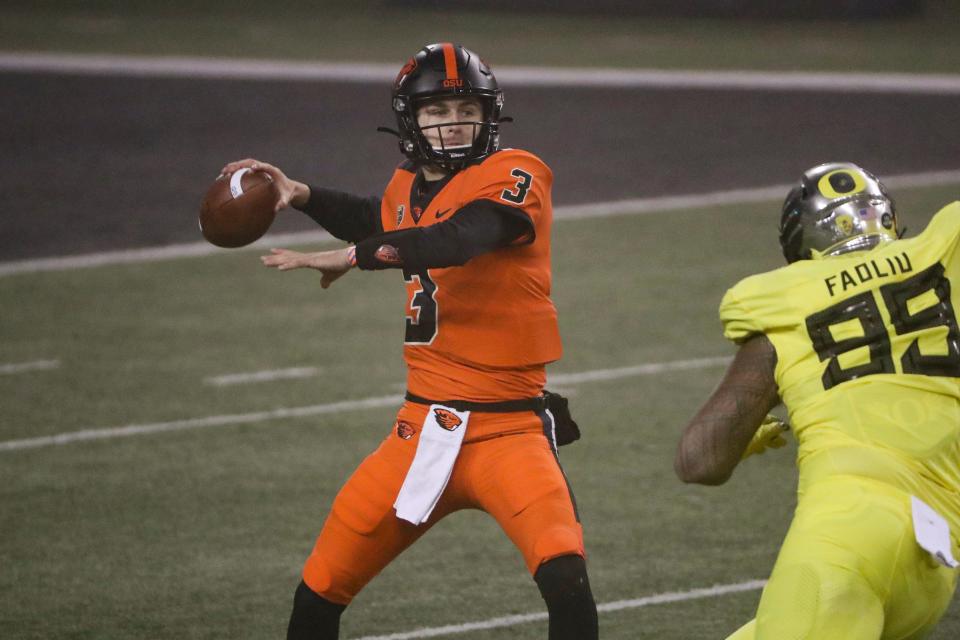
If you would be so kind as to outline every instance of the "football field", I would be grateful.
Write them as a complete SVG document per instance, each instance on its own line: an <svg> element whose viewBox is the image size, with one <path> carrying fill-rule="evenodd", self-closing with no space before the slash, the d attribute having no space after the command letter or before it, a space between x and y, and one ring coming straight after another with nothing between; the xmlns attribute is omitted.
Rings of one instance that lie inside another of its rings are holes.
<svg viewBox="0 0 960 640"><path fill-rule="evenodd" d="M363 194L379 192L401 155L374 127L390 124L388 81L406 58L427 41L451 39L480 51L502 75L510 123L503 141L539 154L554 170L553 297L558 308L565 356L548 368L550 387L567 395L584 437L559 452L583 521L592 584L604 640L716 640L750 620L795 506L795 444L746 461L722 488L684 486L671 468L680 430L717 382L733 349L722 337L716 309L724 292L742 277L782 265L776 226L787 183L818 161L851 159L889 178L902 224L914 236L941 206L960 197L960 79L955 2L942 2L924 19L862 23L713 21L512 14L505 30L503 14L399 9L403 2L301 1L240 8L220 0L127 1L13 0L0 9L0 113L0 214L0 638L5 640L254 639L282 637L301 568L340 485L391 430L404 388L402 353L404 290L397 272L352 272L323 292L316 273L268 271L257 258L269 246L223 251L201 244L195 221L200 197L224 161L249 155L273 161L298 178ZM547 631L543 604L518 552L486 514L465 510L444 520L371 583L343 617L342 638L353 640L440 638L542 640ZM283 213L271 231L298 250L339 246L298 213ZM933 640L960 638L960 609L955 600ZM263 74L268 57L283 71ZM725 69L764 72L716 76Z"/></svg>
<svg viewBox="0 0 960 640"><path fill-rule="evenodd" d="M202 257L41 273L19 273L0 278L0 299L18 311L0 316L1 335L17 337L4 345L4 363L48 363L1 374L0 480L4 516L0 522L0 590L5 638L265 638L281 634L300 565L337 489L358 462L390 431L394 399L402 389L399 311L403 293L392 273L352 273L324 292L312 273L281 274L261 268L253 249ZM567 355L549 370L556 387L568 393L585 436L560 455L578 499L586 536L591 574L604 638L719 638L750 618L760 591L749 582L766 577L793 508L793 446L749 460L723 488L683 487L672 474L672 456L680 428L720 375L730 350L721 339L715 310L724 289L744 275L781 264L775 237L776 201L751 204L558 221L554 229L555 293ZM541 611L540 599L518 553L484 514L464 511L445 520L364 590L344 618L344 638L416 637L543 638L545 621L523 617ZM936 208L956 195L957 185L897 191L905 225L918 231ZM945 639L960 633L960 612L951 612L934 637ZM230 374L298 370L304 377L260 376L220 379ZM29 440L72 433L61 441ZM719 595L699 590L720 585Z"/></svg>

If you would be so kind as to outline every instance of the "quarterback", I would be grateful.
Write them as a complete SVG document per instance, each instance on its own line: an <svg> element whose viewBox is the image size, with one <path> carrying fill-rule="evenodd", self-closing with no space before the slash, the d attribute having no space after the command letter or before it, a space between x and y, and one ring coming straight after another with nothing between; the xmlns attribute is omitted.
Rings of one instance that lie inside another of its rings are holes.
<svg viewBox="0 0 960 640"><path fill-rule="evenodd" d="M764 416L782 400L798 445L798 506L753 620L729 637L735 639L897 640L923 637L933 629L949 604L955 589L960 528L960 333L956 313L960 300L960 201L940 209L921 235L901 240L894 204L882 184L870 173L851 163L828 163L809 169L787 196L780 220L780 241L788 266L744 279L726 293L719 309L726 337L740 348L718 387L687 425L678 447L674 468L683 481L722 485L743 457L778 439L782 430Z"/></svg>
<svg viewBox="0 0 960 640"><path fill-rule="evenodd" d="M391 105L397 121L399 145L407 160L397 167L381 198L365 198L292 180L276 167L251 159L227 164L225 175L246 167L270 173L280 192L279 209L289 205L306 213L336 237L352 243L344 249L312 253L276 249L261 259L266 266L284 270L307 268L319 270L323 289L351 270L396 270L406 284L404 356L408 371L406 400L381 445L361 463L339 492L304 567L287 630L290 640L330 640L338 637L341 612L375 575L444 516L462 509L479 509L491 515L518 549L548 608L550 640L597 639L597 614L586 571L583 536L575 501L557 456L557 447L580 435L561 397L544 391L546 365L562 356L557 317L550 295L551 170L531 152L498 147L503 95L491 70L477 54L459 45L443 43L425 46L400 71L393 86Z"/></svg>

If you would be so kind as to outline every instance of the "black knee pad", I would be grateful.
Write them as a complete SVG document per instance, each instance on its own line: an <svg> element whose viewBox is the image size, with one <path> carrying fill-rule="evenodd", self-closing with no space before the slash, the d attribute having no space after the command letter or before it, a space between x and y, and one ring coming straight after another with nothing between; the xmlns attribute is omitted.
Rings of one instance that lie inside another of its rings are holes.
<svg viewBox="0 0 960 640"><path fill-rule="evenodd" d="M592 640L598 638L598 627L596 606L591 592L584 559L577 555L568 555L553 559L542 564L537 571L534 577L543 598L547 605L549 616L549 640Z"/></svg>
<svg viewBox="0 0 960 640"><path fill-rule="evenodd" d="M337 640L339 636L339 623L341 614L347 606L331 602L311 590L302 580L294 593L294 602L287 633L287 640Z"/></svg>
<svg viewBox="0 0 960 640"><path fill-rule="evenodd" d="M545 601L562 600L587 596L592 602L592 597L584 559L578 555L566 555L547 561L540 566L534 576L536 582Z"/></svg>

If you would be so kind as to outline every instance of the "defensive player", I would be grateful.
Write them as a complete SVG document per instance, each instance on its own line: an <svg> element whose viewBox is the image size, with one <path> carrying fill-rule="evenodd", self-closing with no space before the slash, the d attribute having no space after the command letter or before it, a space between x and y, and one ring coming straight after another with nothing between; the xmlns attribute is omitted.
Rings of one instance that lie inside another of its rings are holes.
<svg viewBox="0 0 960 640"><path fill-rule="evenodd" d="M938 622L954 594L960 511L960 338L956 314L960 297L960 201L938 211L922 235L898 240L896 211L884 187L872 174L850 163L829 163L809 169L784 201L779 238L789 266L744 279L725 294L720 309L726 337L741 346L720 385L685 428L674 464L683 481L717 485L727 481L751 440L777 436L777 430L757 429L767 412L781 400L787 407L798 444L799 485L797 510L753 620L730 637L737 639L895 640L924 637Z"/></svg>
<svg viewBox="0 0 960 640"><path fill-rule="evenodd" d="M481 509L493 516L520 551L548 607L550 640L597 639L597 617L584 560L583 536L575 503L557 457L558 435L575 428L561 398L544 394L545 366L562 355L556 312L550 297L551 170L526 150L498 149L503 95L487 63L462 46L445 43L426 46L402 68L393 86L392 103L405 162L396 169L382 198L364 198L291 180L276 167L254 160L229 163L224 174L247 166L270 173L282 194L278 208L290 205L307 213L333 235L354 244L344 249L306 254L277 248L262 263L283 270L306 267L320 270L324 289L350 270L400 270L407 287L405 354L408 371L406 400L385 440L342 487L303 570L288 629L288 639L337 639L341 612L379 571L447 514L465 508Z"/></svg>

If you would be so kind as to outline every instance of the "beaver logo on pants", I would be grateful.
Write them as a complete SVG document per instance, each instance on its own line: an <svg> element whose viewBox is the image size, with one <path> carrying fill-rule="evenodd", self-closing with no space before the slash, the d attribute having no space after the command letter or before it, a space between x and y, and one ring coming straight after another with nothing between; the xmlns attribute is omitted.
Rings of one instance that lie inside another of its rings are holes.
<svg viewBox="0 0 960 640"><path fill-rule="evenodd" d="M454 413L445 409L439 408L434 409L434 413L437 423L443 428L449 431L455 431L462 423L462 419Z"/></svg>
<svg viewBox="0 0 960 640"><path fill-rule="evenodd" d="M415 433L415 429L410 423L403 421L398 421L396 428L397 435L402 439L407 440L411 439Z"/></svg>

